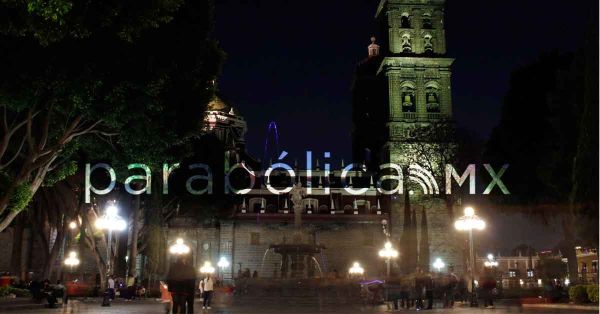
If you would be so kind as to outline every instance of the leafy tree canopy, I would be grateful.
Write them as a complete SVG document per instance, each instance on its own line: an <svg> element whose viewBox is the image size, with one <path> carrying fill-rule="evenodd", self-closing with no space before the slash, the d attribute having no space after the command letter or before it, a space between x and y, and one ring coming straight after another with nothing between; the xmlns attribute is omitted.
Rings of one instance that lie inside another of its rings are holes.
<svg viewBox="0 0 600 314"><path fill-rule="evenodd" d="M212 2L208 0L192 1L172 0L133 2L128 1L0 0L0 105L2 109L3 136L0 148L0 169L8 179L1 188L0 213L6 222L6 210L14 193L25 184L32 194L44 183L58 180L63 176L49 178L51 172L62 169L64 175L72 174L72 154L81 151L87 159L106 160L116 165L137 162L156 167L164 161L169 161L182 150L173 147L185 142L186 137L199 126L206 101L212 95L213 81L219 71L224 55L210 35L212 26ZM7 224L1 222L0 231Z"/></svg>

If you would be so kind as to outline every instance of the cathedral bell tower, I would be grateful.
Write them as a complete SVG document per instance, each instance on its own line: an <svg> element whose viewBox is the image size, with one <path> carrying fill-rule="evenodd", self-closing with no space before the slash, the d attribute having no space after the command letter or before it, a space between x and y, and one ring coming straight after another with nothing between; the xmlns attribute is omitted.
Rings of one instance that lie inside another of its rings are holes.
<svg viewBox="0 0 600 314"><path fill-rule="evenodd" d="M444 24L444 0L381 0L377 8L376 17L379 27L379 37L371 39L367 57L358 64L352 88L353 98L353 157L355 162L364 162L371 171L377 172L379 165L390 162L401 166L404 171L404 193L390 197L390 225L392 232L392 240L402 249L399 270L404 273L410 273L418 266L428 269L431 264L431 256L441 257L449 265L453 265L459 273L464 262L452 224L453 220L451 213L457 202L441 190L445 163L451 162L454 157L451 85L451 66L454 60L446 56L446 42ZM421 190L408 166L416 164L431 175L424 181L435 187L427 191ZM444 156L436 155L440 147L445 147Z"/></svg>
<svg viewBox="0 0 600 314"><path fill-rule="evenodd" d="M446 43L444 25L444 0L381 0L376 15L383 34L387 35L382 46L385 55L378 69L378 75L384 75L388 84L387 107L388 112L386 124L387 130L386 135L387 141L383 148L383 161L401 162L405 159L403 155L403 143L424 140L418 138L420 131L442 121L452 120L451 79L451 66L454 60L446 57Z"/></svg>

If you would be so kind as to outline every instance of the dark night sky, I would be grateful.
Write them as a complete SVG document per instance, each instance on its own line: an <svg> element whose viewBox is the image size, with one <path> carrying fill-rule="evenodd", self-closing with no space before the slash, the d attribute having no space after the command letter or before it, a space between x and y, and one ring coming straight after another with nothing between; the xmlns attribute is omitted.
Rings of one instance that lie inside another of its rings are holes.
<svg viewBox="0 0 600 314"><path fill-rule="evenodd" d="M350 158L351 97L350 88L356 63L366 57L369 38L375 31L374 15L379 0L329 0L325 1L251 0L216 0L216 36L229 56L219 81L222 93L247 119L249 130L247 136L249 152L261 157L268 121L275 121L279 126L281 147L297 155L309 148L319 152L331 150L334 158ZM473 1L447 1L445 22L448 54L456 59L453 69L453 100L455 117L460 125L476 132L485 139L498 120L502 98L506 91L509 75L512 69L535 59L541 52L550 50L573 51L582 44L588 10L596 10L593 0L536 0Z"/></svg>
<svg viewBox="0 0 600 314"><path fill-rule="evenodd" d="M273 120L278 124L281 147L303 162L303 152L310 148L320 155L330 149L334 159L351 157L351 99L350 88L356 63L366 57L370 37L376 29L374 15L379 0L348 0L302 1L272 0L268 1L216 0L216 36L228 56L219 84L222 93L247 119L249 130L247 135L248 149L255 157L261 158L268 123ZM475 132L485 139L498 121L502 99L507 90L510 72L518 66L531 62L541 53L557 49L566 52L573 51L582 45L589 11L598 12L598 2L593 0L568 1L564 0L487 0L483 1L447 0L445 21L448 55L455 58L452 83L454 115L459 125ZM524 242L545 249L559 238L556 226L543 226L523 217L506 216L489 213L488 219L496 221L490 228L485 246ZM504 233L503 242L492 234Z"/></svg>

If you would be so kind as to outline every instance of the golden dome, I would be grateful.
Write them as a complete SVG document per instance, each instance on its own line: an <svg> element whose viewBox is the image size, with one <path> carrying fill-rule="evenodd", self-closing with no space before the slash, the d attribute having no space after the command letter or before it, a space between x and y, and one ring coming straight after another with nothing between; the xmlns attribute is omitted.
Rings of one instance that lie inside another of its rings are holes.
<svg viewBox="0 0 600 314"><path fill-rule="evenodd" d="M225 112L229 111L230 107L230 106L225 103L222 99L215 95L209 102L207 105L207 111L221 111Z"/></svg>

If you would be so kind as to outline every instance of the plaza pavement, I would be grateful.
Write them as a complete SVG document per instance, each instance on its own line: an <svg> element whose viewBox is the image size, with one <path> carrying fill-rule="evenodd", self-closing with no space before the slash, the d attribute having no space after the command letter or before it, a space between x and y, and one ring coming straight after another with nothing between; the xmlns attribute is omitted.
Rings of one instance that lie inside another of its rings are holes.
<svg viewBox="0 0 600 314"><path fill-rule="evenodd" d="M587 310L571 308L562 309L550 308L518 308L500 304L494 309L472 308L459 306L452 309L436 309L423 311L409 310L402 310L390 313L385 306L357 306L343 305L318 307L305 305L297 306L271 305L246 305L242 304L232 305L218 305L209 310L201 310L201 303L197 300L195 313L208 314L246 314L257 313L276 314L283 313L295 314L326 313L337 314L400 313L445 313L468 314L534 313L541 314L551 313L578 314L598 313L598 308L591 308ZM57 309L20 310L19 313L28 314L38 313L43 314L81 313L98 314L140 314L165 313L164 306L153 300L147 300L128 302L116 301L109 307L102 307L99 302L81 301L73 300L67 306ZM0 313L16 313L14 312L4 312Z"/></svg>

